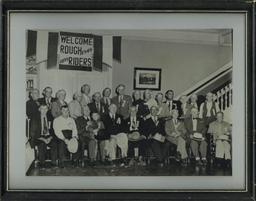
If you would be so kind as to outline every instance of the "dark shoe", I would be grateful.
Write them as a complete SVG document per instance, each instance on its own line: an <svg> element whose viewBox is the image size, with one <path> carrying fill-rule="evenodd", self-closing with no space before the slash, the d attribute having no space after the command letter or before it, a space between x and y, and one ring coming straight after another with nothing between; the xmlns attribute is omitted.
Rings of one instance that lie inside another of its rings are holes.
<svg viewBox="0 0 256 201"><path fill-rule="evenodd" d="M205 159L203 160L202 161L202 165L205 166L207 165L207 160Z"/></svg>
<svg viewBox="0 0 256 201"><path fill-rule="evenodd" d="M202 164L201 160L196 160L196 164L197 166L201 166Z"/></svg>
<svg viewBox="0 0 256 201"><path fill-rule="evenodd" d="M64 162L59 162L59 168L64 168Z"/></svg>
<svg viewBox="0 0 256 201"><path fill-rule="evenodd" d="M45 163L43 163L39 165L39 169L41 170L45 170L46 168L46 167Z"/></svg>
<svg viewBox="0 0 256 201"><path fill-rule="evenodd" d="M72 160L72 166L75 168L79 166L79 161L78 160L74 160L73 162Z"/></svg>

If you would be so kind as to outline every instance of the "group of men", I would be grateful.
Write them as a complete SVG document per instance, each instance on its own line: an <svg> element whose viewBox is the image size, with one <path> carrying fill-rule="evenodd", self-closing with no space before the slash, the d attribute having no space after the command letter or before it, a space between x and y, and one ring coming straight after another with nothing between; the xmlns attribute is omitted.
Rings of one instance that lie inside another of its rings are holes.
<svg viewBox="0 0 256 201"><path fill-rule="evenodd" d="M38 152L38 158L41 168L45 167L46 154L49 147L52 166L58 165L64 168L68 150L67 146L70 140L75 139L78 141L78 148L72 155L73 166L78 166L89 158L89 165L95 165L99 160L104 164L118 165L123 166L129 164L129 160L136 158L143 166L147 158L152 158L156 165L163 166L166 158L168 158L171 144L176 146L176 158L182 165L186 165L188 161L187 159L193 157L197 165L206 165L207 161L207 142L206 138L208 134L213 136L213 142L216 147L216 159L231 161L230 147L231 137L231 125L223 120L223 114L214 100L212 92L207 94L205 102L199 104L195 93L189 97L182 95L179 100L174 100L174 94L173 90L168 90L165 94L158 92L154 98L151 90L145 90L142 95L141 91L134 91L131 97L125 93L125 85L121 84L116 87L116 96L111 98L111 88L106 88L101 92L97 92L90 96L90 92L91 88L88 84L84 84L79 92L74 93L72 101L68 103L65 101L66 95L66 91L62 89L56 92L56 97L52 97L53 92L51 87L46 87L43 91L43 97L39 99L39 89L33 89L30 94L30 97L26 104L26 111L29 122L29 141L32 148L37 148Z"/></svg>

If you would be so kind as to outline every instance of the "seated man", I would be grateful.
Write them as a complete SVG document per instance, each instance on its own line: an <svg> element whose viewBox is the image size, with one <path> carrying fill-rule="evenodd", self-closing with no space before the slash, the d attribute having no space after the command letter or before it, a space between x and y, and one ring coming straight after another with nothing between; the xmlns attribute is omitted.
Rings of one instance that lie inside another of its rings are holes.
<svg viewBox="0 0 256 201"><path fill-rule="evenodd" d="M165 129L166 135L167 144L173 143L173 144L177 145L177 152L180 156L182 160L182 164L186 165L186 160L188 156L186 148L186 138L187 140L186 130L183 122L178 119L179 113L177 109L173 109L171 112L172 119L166 121L165 125Z"/></svg>
<svg viewBox="0 0 256 201"><path fill-rule="evenodd" d="M128 138L126 133L124 133L125 130L123 124L124 123L121 115L117 114L117 107L114 103L109 106L109 114L105 115L102 120L105 128L105 133L109 138L108 152L110 161L112 161L116 160L116 151L117 145L121 150L121 157L122 161L120 166L124 166L124 163L127 156L128 148Z"/></svg>
<svg viewBox="0 0 256 201"><path fill-rule="evenodd" d="M148 148L150 148L153 152L153 153L156 158L156 163L160 165L162 167L165 154L165 148L164 143L165 145L165 139L164 134L165 136L164 125L164 121L158 118L157 114L159 113L158 107L154 106L153 105L150 109L150 116L148 119L147 118L143 124L143 130L142 128L143 134L143 135L147 137L148 143Z"/></svg>
<svg viewBox="0 0 256 201"><path fill-rule="evenodd" d="M59 156L60 162L59 164L62 169L64 166L64 162L67 150L67 147L70 139L74 138L78 139L77 130L77 128L75 122L73 118L69 117L69 110L67 105L63 105L62 107L61 105L61 115L55 119L54 118L53 125L53 126L55 134L59 140L58 139ZM74 166L78 166L78 162L79 152L77 151L76 153L72 154L73 164Z"/></svg>
<svg viewBox="0 0 256 201"><path fill-rule="evenodd" d="M56 144L51 135L52 134L47 116L48 108L46 104L40 106L39 102L38 101L39 92L37 89L33 89L33 90L30 94L30 100L27 101L26 106L26 113L29 120L30 118L29 131L29 141L32 149L33 148L38 147L38 155L35 155L36 160L39 160L40 164L40 168L45 168L45 162L46 156L47 146L52 147L51 150L51 155L52 165L57 165L55 164L57 157L57 149Z"/></svg>
<svg viewBox="0 0 256 201"><path fill-rule="evenodd" d="M217 161L217 162L221 162L222 160L226 160L225 161L228 166L230 165L231 155L230 151L231 147L231 125L223 120L223 116L224 116L223 112L218 112L216 118L217 116L217 120L211 123L210 123L209 127L208 132L209 133L213 135L213 143L216 145L215 154Z"/></svg>
<svg viewBox="0 0 256 201"><path fill-rule="evenodd" d="M130 114L128 118L124 121L125 131L128 135L129 144L128 155L131 157L138 157L140 161L142 161L142 157L145 157L146 156L146 152L145 147L146 149L145 142L146 137L141 133L142 127L143 119L137 116L137 111L138 111L136 106L131 106L129 112L130 110Z"/></svg>
<svg viewBox="0 0 256 201"><path fill-rule="evenodd" d="M50 128L50 122L47 118L48 106L46 105L41 105L39 109L41 115L40 122L38 122L39 128L40 126L41 136L37 139L38 141L38 145L39 155L41 159L42 167L44 167L45 163L47 148L48 147L50 147L51 160L52 166L56 166L57 154L57 141L56 136L53 135L53 130L54 129Z"/></svg>
<svg viewBox="0 0 256 201"><path fill-rule="evenodd" d="M77 127L78 135L80 143L81 147L80 145L81 158L83 161L84 163L84 156L88 153L85 153L86 147L87 146L88 147L89 157L92 166L95 163L97 154L97 141L95 138L94 133L90 131L89 127L89 123L91 120L90 114L90 110L88 106L86 105L82 107L82 110L83 116L77 118L75 122Z"/></svg>
<svg viewBox="0 0 256 201"><path fill-rule="evenodd" d="M192 152L196 160L197 165L201 165L203 162L203 165L206 165L207 161L206 159L207 149L207 145L205 137L206 132L206 128L205 124L203 120L198 118L199 113L197 108L192 108L191 111L191 117L186 119L185 118L184 124L185 122L185 127L189 136L190 136L191 141L190 144ZM200 159L199 150L201 155L202 163L201 163Z"/></svg>

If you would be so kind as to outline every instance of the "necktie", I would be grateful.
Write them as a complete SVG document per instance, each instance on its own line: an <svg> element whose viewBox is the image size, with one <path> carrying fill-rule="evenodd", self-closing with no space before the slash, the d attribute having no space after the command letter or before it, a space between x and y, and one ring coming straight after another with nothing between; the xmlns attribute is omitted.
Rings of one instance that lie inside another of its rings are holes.
<svg viewBox="0 0 256 201"><path fill-rule="evenodd" d="M43 135L49 134L48 133L48 126L45 116L43 119Z"/></svg>
<svg viewBox="0 0 256 201"><path fill-rule="evenodd" d="M99 113L100 111L100 104L98 103L96 103L96 106Z"/></svg>
<svg viewBox="0 0 256 201"><path fill-rule="evenodd" d="M169 101L168 104L169 110L171 111L172 110L171 101Z"/></svg>

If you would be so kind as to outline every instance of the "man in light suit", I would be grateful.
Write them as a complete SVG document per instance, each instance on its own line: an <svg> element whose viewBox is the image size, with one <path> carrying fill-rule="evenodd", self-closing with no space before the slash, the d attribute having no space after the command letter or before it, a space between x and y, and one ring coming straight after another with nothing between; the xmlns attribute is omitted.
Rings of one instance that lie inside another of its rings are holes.
<svg viewBox="0 0 256 201"><path fill-rule="evenodd" d="M198 109L194 108L192 108L191 111L191 117L187 119L185 119L184 123L188 134L190 137L190 144L192 151L193 154L196 160L197 165L201 165L203 163L203 165L206 165L207 161L206 157L207 151L207 143L205 138L206 132L207 129L203 120L198 118L198 113L199 115ZM201 157L201 161L200 158L199 151L200 149ZM201 162L202 159L202 163Z"/></svg>
<svg viewBox="0 0 256 201"><path fill-rule="evenodd" d="M187 132L185 128L184 123L178 119L178 110L174 109L173 109L171 113L172 119L167 120L165 124L165 129L167 142L170 143L177 145L177 153L179 153L181 157L182 161L182 164L186 165L186 160L188 156L186 148Z"/></svg>
<svg viewBox="0 0 256 201"><path fill-rule="evenodd" d="M121 115L123 118L124 119L128 118L129 116L129 109L132 104L132 100L131 96L127 95L125 95L125 85L121 84L117 86L116 91L117 96L113 97L111 102L117 106L117 114Z"/></svg>

